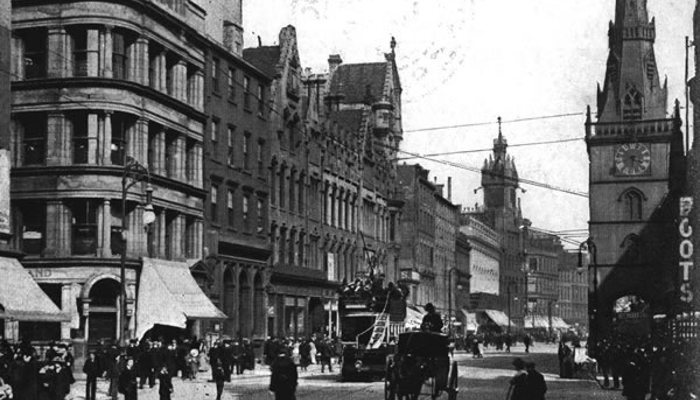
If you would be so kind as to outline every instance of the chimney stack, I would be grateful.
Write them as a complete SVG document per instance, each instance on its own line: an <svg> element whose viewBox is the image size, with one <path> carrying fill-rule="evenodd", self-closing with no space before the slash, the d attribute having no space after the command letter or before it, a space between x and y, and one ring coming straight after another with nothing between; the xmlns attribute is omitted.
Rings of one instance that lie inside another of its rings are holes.
<svg viewBox="0 0 700 400"><path fill-rule="evenodd" d="M342 64L342 59L340 55L338 54L331 54L328 59L329 69L329 83L334 73L337 69L340 64Z"/></svg>
<svg viewBox="0 0 700 400"><path fill-rule="evenodd" d="M452 178L450 177L448 177L447 182L447 200L451 202L452 192Z"/></svg>

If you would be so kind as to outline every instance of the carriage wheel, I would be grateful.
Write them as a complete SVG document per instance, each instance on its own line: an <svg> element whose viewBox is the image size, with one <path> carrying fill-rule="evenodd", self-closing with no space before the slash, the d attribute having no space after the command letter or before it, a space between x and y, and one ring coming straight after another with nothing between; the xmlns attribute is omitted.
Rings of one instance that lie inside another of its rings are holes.
<svg viewBox="0 0 700 400"><path fill-rule="evenodd" d="M448 394L448 400L456 400L459 391L458 382L458 371L457 362L453 361L449 372L447 389L446 390Z"/></svg>
<svg viewBox="0 0 700 400"><path fill-rule="evenodd" d="M437 387L437 382L436 378L433 376L429 378L430 394L432 400L434 400L438 398L440 394L440 390Z"/></svg>

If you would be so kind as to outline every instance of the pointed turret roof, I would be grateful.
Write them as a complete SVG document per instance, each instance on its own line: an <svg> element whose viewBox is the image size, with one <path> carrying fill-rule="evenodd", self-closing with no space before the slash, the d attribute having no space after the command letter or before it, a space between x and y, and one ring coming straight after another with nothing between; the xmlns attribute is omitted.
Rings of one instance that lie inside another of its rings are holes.
<svg viewBox="0 0 700 400"><path fill-rule="evenodd" d="M661 83L654 53L655 32L655 20L649 20L647 8L647 0L617 0L615 22L610 22L609 31L609 54L603 88L598 90L598 114L599 122L618 122L626 120L666 119L667 107L667 91L666 82Z"/></svg>

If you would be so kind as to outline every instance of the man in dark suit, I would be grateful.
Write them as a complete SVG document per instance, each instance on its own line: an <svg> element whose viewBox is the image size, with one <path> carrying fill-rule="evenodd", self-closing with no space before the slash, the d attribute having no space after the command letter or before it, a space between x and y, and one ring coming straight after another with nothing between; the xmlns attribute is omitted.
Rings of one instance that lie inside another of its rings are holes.
<svg viewBox="0 0 700 400"><path fill-rule="evenodd" d="M531 362L526 362L525 364L527 375L526 382L527 380L526 387L527 387L528 399L533 400L544 400L547 389L544 377L540 372L535 369L535 363Z"/></svg>
<svg viewBox="0 0 700 400"><path fill-rule="evenodd" d="M440 333L443 327L443 324L441 316L436 310L432 303L428 303L424 306L427 313L422 320L421 329L425 331L435 332Z"/></svg>
<svg viewBox="0 0 700 400"><path fill-rule="evenodd" d="M286 351L281 351L271 367L271 375L269 389L275 396L275 400L296 400L295 393L298 382L298 375L296 366L289 356L287 355Z"/></svg>
<svg viewBox="0 0 700 400"><path fill-rule="evenodd" d="M97 378L101 375L102 369L99 360L98 360L94 351L91 351L88 356L87 360L85 362L83 367L83 371L86 375L86 393L85 400L95 400L96 396Z"/></svg>

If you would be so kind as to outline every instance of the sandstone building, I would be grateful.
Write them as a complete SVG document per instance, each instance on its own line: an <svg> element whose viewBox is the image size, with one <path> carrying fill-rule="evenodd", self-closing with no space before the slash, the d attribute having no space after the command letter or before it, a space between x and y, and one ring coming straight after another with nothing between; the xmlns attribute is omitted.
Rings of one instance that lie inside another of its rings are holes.
<svg viewBox="0 0 700 400"><path fill-rule="evenodd" d="M299 336L321 331L337 332L337 286L367 273L371 257L388 279L394 279L398 274L395 240L400 204L393 198L394 157L385 144L392 140L392 146L398 146L401 138L400 84L392 50L382 62L363 64L343 64L339 56L330 56L328 74L309 74L302 70L294 26L281 29L278 45L247 48L243 51L244 58L274 79L270 92L269 177L269 229L271 243L269 301L267 324L269 334Z"/></svg>

